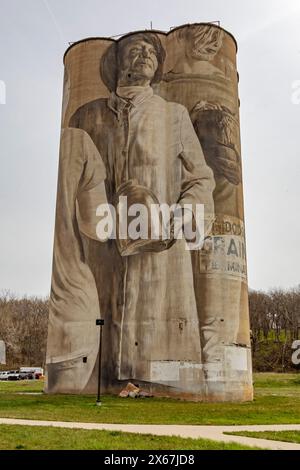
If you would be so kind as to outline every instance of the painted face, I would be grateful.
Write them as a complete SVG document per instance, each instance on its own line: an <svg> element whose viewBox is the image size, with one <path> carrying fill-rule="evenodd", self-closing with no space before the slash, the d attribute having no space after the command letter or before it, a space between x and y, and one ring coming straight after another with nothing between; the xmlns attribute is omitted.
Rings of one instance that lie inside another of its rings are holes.
<svg viewBox="0 0 300 470"><path fill-rule="evenodd" d="M144 78L152 81L158 67L158 63L157 54L155 49L152 44L146 42L142 40L138 40L134 41L126 46L123 51L122 62L121 68L123 77L126 74L128 78Z"/></svg>
<svg viewBox="0 0 300 470"><path fill-rule="evenodd" d="M222 44L223 35L222 31L218 30L217 28L200 26L193 29L190 41L190 54L194 59L203 60L212 60L219 50Z"/></svg>

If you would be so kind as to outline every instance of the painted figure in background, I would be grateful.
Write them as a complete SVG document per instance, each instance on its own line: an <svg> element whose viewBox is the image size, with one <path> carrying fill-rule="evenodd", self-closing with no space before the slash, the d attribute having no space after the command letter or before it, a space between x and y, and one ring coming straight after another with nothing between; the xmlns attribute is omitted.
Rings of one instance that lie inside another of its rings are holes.
<svg viewBox="0 0 300 470"><path fill-rule="evenodd" d="M181 76L185 78L190 75L217 75L224 77L223 71L214 65L212 62L222 45L223 35L223 31L217 28L212 27L209 25L192 25L188 28L180 29L175 32L178 45L175 52L176 56L175 63L172 68L164 78L166 80L179 77Z"/></svg>
<svg viewBox="0 0 300 470"><path fill-rule="evenodd" d="M99 204L106 202L104 182L106 176L105 169L97 149L88 134L81 129L64 128L61 134L59 168L59 177L57 191L56 226L55 230L49 317L47 353L48 389L55 393L61 391L61 384L64 384L65 391L81 390L85 387L89 377L92 373L98 352L98 331L95 327L95 321L99 316L99 305L97 289L94 276L84 258L83 251L83 239L84 234L91 238L96 238L95 230L96 210ZM89 360L84 363L84 357Z"/></svg>
<svg viewBox="0 0 300 470"><path fill-rule="evenodd" d="M237 185L241 183L241 160L239 148L239 124L233 113L227 107L212 103L208 103L203 101L196 104L191 113L191 117L197 134L202 146L208 165L213 169L215 178L217 179L223 176L230 183Z"/></svg>
<svg viewBox="0 0 300 470"><path fill-rule="evenodd" d="M233 397L237 396L237 392L232 389L240 382L246 393L251 395L251 365L248 308L247 279L245 240L239 120L238 78L235 59L236 47L229 39L229 35L214 25L195 24L179 28L168 35L167 42L170 52L167 69L157 89L158 93L167 99L178 101L188 109L208 166L213 170L216 183L214 191L215 221L209 238L206 239L202 250L192 253L195 292L201 333L202 361L207 387L207 396L220 396L223 392L229 396L231 387Z"/></svg>

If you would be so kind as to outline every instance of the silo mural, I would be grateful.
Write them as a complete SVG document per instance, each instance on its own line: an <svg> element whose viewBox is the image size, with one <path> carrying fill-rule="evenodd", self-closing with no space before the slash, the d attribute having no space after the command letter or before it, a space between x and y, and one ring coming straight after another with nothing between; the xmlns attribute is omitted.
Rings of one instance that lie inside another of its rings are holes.
<svg viewBox="0 0 300 470"><path fill-rule="evenodd" d="M246 257L244 226L238 88L235 41L229 33L213 24L192 24L174 29L167 34L153 30L131 33L118 39L92 38L73 44L65 53L65 72L53 266L47 353L47 392L52 393L92 393L96 391L99 332L95 324L96 318L104 318L102 369L102 389L107 393L118 393L130 381L157 396L172 396L196 400L247 400L252 398L251 358L249 332Z"/></svg>

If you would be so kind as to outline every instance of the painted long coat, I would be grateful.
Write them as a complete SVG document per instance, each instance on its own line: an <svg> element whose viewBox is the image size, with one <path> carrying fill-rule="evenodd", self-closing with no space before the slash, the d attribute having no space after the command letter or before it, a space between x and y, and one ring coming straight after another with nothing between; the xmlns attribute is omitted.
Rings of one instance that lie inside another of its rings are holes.
<svg viewBox="0 0 300 470"><path fill-rule="evenodd" d="M199 369L201 362L199 326L193 283L193 275L190 253L186 248L185 240L179 240L168 250L158 253L142 253L125 257L120 257L113 239L104 244L87 239L85 243L86 259L95 277L100 303L101 315L105 318L104 337L103 376L108 390L115 381L124 380L142 381L176 387L184 380L190 383L193 391L199 382ZM99 99L82 106L71 118L69 126L81 129L88 133L99 152L106 170L106 190L108 201L112 202L120 185L131 179L148 188L155 194L160 203L175 204L204 204L208 224L212 217L214 180L212 172L205 162L202 150L186 109L181 105L167 101L153 94L152 88L148 87L131 100L125 100L112 93L108 99Z"/></svg>

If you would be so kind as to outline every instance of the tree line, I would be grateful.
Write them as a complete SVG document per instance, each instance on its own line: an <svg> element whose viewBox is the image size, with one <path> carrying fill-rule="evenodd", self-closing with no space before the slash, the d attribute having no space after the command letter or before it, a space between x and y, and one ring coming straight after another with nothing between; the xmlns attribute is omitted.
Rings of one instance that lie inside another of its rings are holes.
<svg viewBox="0 0 300 470"><path fill-rule="evenodd" d="M294 340L300 339L300 286L289 290L277 289L268 292L249 290L249 303L253 365L255 371L283 371L294 370L291 361L291 346ZM18 298L9 292L1 292L0 297L0 337L6 344L7 368L16 368L22 366L45 366L49 302L49 298L29 297Z"/></svg>
<svg viewBox="0 0 300 470"><path fill-rule="evenodd" d="M292 352L291 348L293 341L300 339L300 285L295 288L287 290L279 289L275 289L268 292L249 290L249 304L253 366L254 370L259 371L283 371L293 370L293 365L291 361Z"/></svg>
<svg viewBox="0 0 300 470"><path fill-rule="evenodd" d="M18 298L8 291L0 293L0 339L4 341L6 345L6 366L1 367L13 369L23 366L43 366L45 362L49 303L49 298L30 297Z"/></svg>

